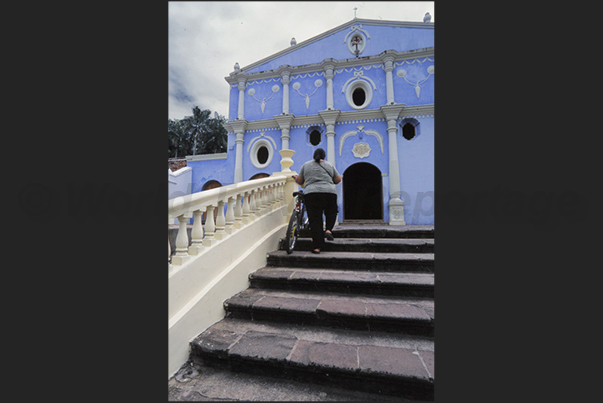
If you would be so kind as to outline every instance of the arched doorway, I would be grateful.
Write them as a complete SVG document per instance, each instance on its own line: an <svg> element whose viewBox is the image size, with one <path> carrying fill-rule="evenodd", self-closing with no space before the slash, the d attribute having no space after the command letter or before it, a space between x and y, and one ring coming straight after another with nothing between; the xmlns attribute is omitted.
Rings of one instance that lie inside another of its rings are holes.
<svg viewBox="0 0 603 403"><path fill-rule="evenodd" d="M222 186L222 185L219 181L213 180L209 180L203 185L202 190L203 191L212 189L217 188Z"/></svg>
<svg viewBox="0 0 603 403"><path fill-rule="evenodd" d="M383 220L382 176L380 169L369 163L362 162L351 165L347 168L343 175L343 200L344 220Z"/></svg>

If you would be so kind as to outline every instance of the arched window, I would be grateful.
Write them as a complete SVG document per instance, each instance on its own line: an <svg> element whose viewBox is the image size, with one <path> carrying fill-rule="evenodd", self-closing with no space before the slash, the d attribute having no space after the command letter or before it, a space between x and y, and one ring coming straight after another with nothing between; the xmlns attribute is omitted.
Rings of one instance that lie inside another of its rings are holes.
<svg viewBox="0 0 603 403"><path fill-rule="evenodd" d="M401 121L400 125L402 130L402 136L407 140L412 140L416 138L420 135L420 123L417 119L413 118L406 118Z"/></svg>
<svg viewBox="0 0 603 403"><path fill-rule="evenodd" d="M410 140L414 138L416 134L414 125L410 123L406 123L402 128L402 134L405 139Z"/></svg>
<svg viewBox="0 0 603 403"><path fill-rule="evenodd" d="M322 135L324 131L324 129L317 125L312 125L314 126L310 126L306 131L307 137L307 142L313 146L318 146L322 141Z"/></svg>
<svg viewBox="0 0 603 403"><path fill-rule="evenodd" d="M310 134L309 141L310 139L310 143L314 146L317 146L321 141L321 133L317 130L313 130Z"/></svg>

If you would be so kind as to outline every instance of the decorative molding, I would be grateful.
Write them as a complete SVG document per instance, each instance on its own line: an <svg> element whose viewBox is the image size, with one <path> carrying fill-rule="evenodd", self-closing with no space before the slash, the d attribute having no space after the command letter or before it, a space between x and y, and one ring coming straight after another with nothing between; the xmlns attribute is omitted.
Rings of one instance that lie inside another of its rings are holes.
<svg viewBox="0 0 603 403"><path fill-rule="evenodd" d="M367 39L371 39L369 33L363 29L361 24L357 24L350 27L350 31L346 35L343 42L346 43L347 41L348 50L353 54L357 56L363 52L366 46ZM359 38L361 46L357 46L357 52L354 48L354 38Z"/></svg>
<svg viewBox="0 0 603 403"><path fill-rule="evenodd" d="M361 80L365 80L371 83L373 87L374 90L378 90L377 89L376 85L373 80L368 77L365 77L363 71L355 71L352 78L348 79L343 85L341 93L344 93L347 86L351 81Z"/></svg>
<svg viewBox="0 0 603 403"><path fill-rule="evenodd" d="M247 150L248 154L250 151L250 149L253 144L256 140L261 139L261 138L270 140L273 146L274 150L277 150L277 146L275 141L272 137L268 136L267 137L263 131L260 135L252 139L249 143Z"/></svg>
<svg viewBox="0 0 603 403"><path fill-rule="evenodd" d="M276 84L272 86L271 91L272 89L272 94L267 98L263 97L262 101L255 97L255 88L249 88L247 91L248 95L249 95L255 99L256 101L260 103L261 112L262 114L264 113L266 104L274 95L276 93L280 90L280 86Z"/></svg>
<svg viewBox="0 0 603 403"><path fill-rule="evenodd" d="M348 72L353 70L345 70L348 69L359 70L361 69L368 70L372 68L383 68L383 58L393 56L395 65L399 66L406 63L406 60L413 60L413 62L407 62L408 65L416 62L422 63L427 60L432 61L434 60L429 58L434 56L434 47L425 48L403 51L387 50L377 55L373 55L360 58L339 59L327 58L320 62L296 66L283 65L276 69L252 73L232 73L224 79L235 88L239 78L244 78L248 80L250 84L275 81L278 82L281 78L281 72L285 70L289 71L292 79L297 78L298 76L311 74L320 75L324 75L326 67L332 68L334 73Z"/></svg>
<svg viewBox="0 0 603 403"><path fill-rule="evenodd" d="M298 90L301 88L301 84L298 80L292 85L292 89L298 93L301 96L305 98L305 102L307 109L309 109L310 99L311 96L323 85L323 81L319 79L316 79L314 83L315 88L313 92L309 94L303 94Z"/></svg>
<svg viewBox="0 0 603 403"><path fill-rule="evenodd" d="M341 156L343 147L346 139L352 136L358 135L360 140L363 138L363 134L367 134L376 138L380 146L381 153L384 154L384 144L382 135L378 131L370 129L368 130L364 130L364 126L358 125L356 131L353 130L345 132L340 138L339 145L339 156Z"/></svg>
<svg viewBox="0 0 603 403"><path fill-rule="evenodd" d="M217 153L213 154L204 154L191 156L187 156L185 157L187 162L202 161L212 160L227 159L227 153Z"/></svg>
<svg viewBox="0 0 603 403"><path fill-rule="evenodd" d="M371 123L376 121L381 122L386 122L383 113L380 109L370 109L339 112L335 124L337 125L348 124ZM229 133L235 132L238 130L246 130L246 134L253 131L260 131L279 130L280 128L278 123L274 118L250 121L236 120L230 120L225 123L225 127ZM434 104L426 104L422 105L405 106L400 114L399 118L404 117L412 117L421 118L434 117L435 113ZM323 124L322 117L318 114L311 115L295 116L291 124L291 128L298 128L294 126L318 124ZM327 112L336 112L334 111L320 111L324 114Z"/></svg>
<svg viewBox="0 0 603 403"><path fill-rule="evenodd" d="M354 157L359 158L365 158L369 156L371 149L368 144L369 143L360 142L355 144L354 145L351 151L354 155Z"/></svg>
<svg viewBox="0 0 603 403"><path fill-rule="evenodd" d="M418 100L420 96L421 87L422 89L421 84L425 83L434 73L434 65L431 65L427 67L427 71L428 75L425 79L421 80L418 81L414 83L410 81L406 78L408 72L404 69L398 69L396 75L401 78L402 78L409 84L414 87Z"/></svg>

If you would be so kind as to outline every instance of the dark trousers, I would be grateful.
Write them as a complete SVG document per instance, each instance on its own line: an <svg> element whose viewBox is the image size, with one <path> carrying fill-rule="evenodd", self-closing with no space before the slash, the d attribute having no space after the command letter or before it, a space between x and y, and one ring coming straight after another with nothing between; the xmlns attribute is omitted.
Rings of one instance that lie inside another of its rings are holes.
<svg viewBox="0 0 603 403"><path fill-rule="evenodd" d="M336 220L337 212L337 195L330 193L311 193L304 196L306 205L313 245L313 249L321 249L324 245L323 214L324 212L326 229L330 231L333 229Z"/></svg>

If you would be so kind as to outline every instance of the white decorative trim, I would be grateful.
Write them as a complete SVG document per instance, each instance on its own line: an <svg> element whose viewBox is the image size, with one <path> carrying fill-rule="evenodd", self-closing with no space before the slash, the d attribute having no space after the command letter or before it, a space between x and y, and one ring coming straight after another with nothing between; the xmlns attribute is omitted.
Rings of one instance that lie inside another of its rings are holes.
<svg viewBox="0 0 603 403"><path fill-rule="evenodd" d="M252 139L249 144L247 150L248 154L250 151L250 149L253 143L257 140L261 138L267 139L271 141L274 149L275 151L277 148L275 140L271 137L269 136L265 136L265 134L263 131L260 135Z"/></svg>
<svg viewBox="0 0 603 403"><path fill-rule="evenodd" d="M377 138L378 142L380 146L381 153L384 154L384 147L383 138L380 133L374 130L364 130L364 134L365 132L366 134L374 137Z"/></svg>
<svg viewBox="0 0 603 403"><path fill-rule="evenodd" d="M255 88L249 88L247 91L248 94L258 102L260 103L261 112L262 114L264 113L266 104L274 95L276 93L280 90L280 86L275 84L271 89L272 93L268 98L264 98L261 100L255 97Z"/></svg>
<svg viewBox="0 0 603 403"><path fill-rule="evenodd" d="M383 113L380 109L366 109L362 110L344 111L338 115L338 119L335 123L336 125L380 122L384 122ZM434 104L425 104L423 105L405 106L400 114L400 117L416 116L434 117ZM263 131L280 130L278 124L273 118L250 121L246 123L246 134L254 131ZM321 125L322 119L319 114L308 115L296 116L291 123L291 127L302 125ZM236 120L231 120L226 123L227 125L236 122Z"/></svg>
<svg viewBox="0 0 603 403"><path fill-rule="evenodd" d="M354 145L351 151L354 155L354 157L359 158L365 158L369 156L371 149L368 144L369 143L360 142L355 144Z"/></svg>
<svg viewBox="0 0 603 403"><path fill-rule="evenodd" d="M348 50L353 54L357 56L363 52L366 46L367 39L371 39L369 33L363 29L362 30L362 25L358 24L350 27L350 31L346 35L343 42L346 43L347 41ZM352 43L354 37L361 37L361 46L358 47L358 52L357 54Z"/></svg>
<svg viewBox="0 0 603 403"><path fill-rule="evenodd" d="M190 156L186 156L185 159L186 157L187 162L200 161L210 160L227 159L227 153L216 153L214 154L205 154Z"/></svg>
<svg viewBox="0 0 603 403"><path fill-rule="evenodd" d="M415 83L410 82L406 77L407 73L406 70L402 69L398 69L396 73L397 76L404 79L406 82L414 87L418 100L420 96L421 84L425 83L434 73L434 65L431 65L427 67L428 77Z"/></svg>
<svg viewBox="0 0 603 403"><path fill-rule="evenodd" d="M346 86L353 80L366 80L370 82L373 86L373 90L377 90L377 88L373 80L368 77L365 77L363 71L355 71L353 77L347 80L344 84L341 92L344 93L346 89Z"/></svg>
<svg viewBox="0 0 603 403"><path fill-rule="evenodd" d="M274 154L275 149L276 151L276 146L273 139L269 137L265 137L256 141L250 152L248 146L248 152L252 165L257 168L262 169L268 167L272 161ZM268 151L268 156L266 162L262 164L257 160L257 152L263 145ZM274 150L269 146L272 144L265 139L269 139L273 142Z"/></svg>
<svg viewBox="0 0 603 403"><path fill-rule="evenodd" d="M381 153L384 154L384 145L383 138L380 133L376 131L371 129L367 130L364 130L364 126L358 125L356 131L348 131L343 134L340 138L339 145L339 156L342 156L342 151L345 141L348 137L359 135L361 137L363 133L374 137L377 139L380 146Z"/></svg>
<svg viewBox="0 0 603 403"><path fill-rule="evenodd" d="M373 97L373 93L371 87L367 83L367 82L360 79L362 75L362 72L354 72L356 78L357 76L357 80L352 82L348 87L346 93L346 101L351 108L358 110L364 109L369 106L371 102ZM353 99L353 95L354 91L359 88L363 89L365 93L365 99L363 105L356 105ZM375 90L376 88L374 82L367 77L362 77L368 80L372 83ZM347 86L351 79L344 84L344 90L346 85Z"/></svg>
<svg viewBox="0 0 603 403"><path fill-rule="evenodd" d="M317 72L302 74L293 75L289 78L291 78L291 80L303 78L310 77L310 78L318 75L319 76L324 76L324 71L317 71Z"/></svg>
<svg viewBox="0 0 603 403"><path fill-rule="evenodd" d="M318 89L320 87L323 85L323 81L319 79L316 79L314 83L315 87L314 91L310 94L302 94L299 90L300 86L301 88L301 84L298 80L292 85L292 89L297 92L300 96L304 97L307 109L309 109L310 99L310 98Z"/></svg>

